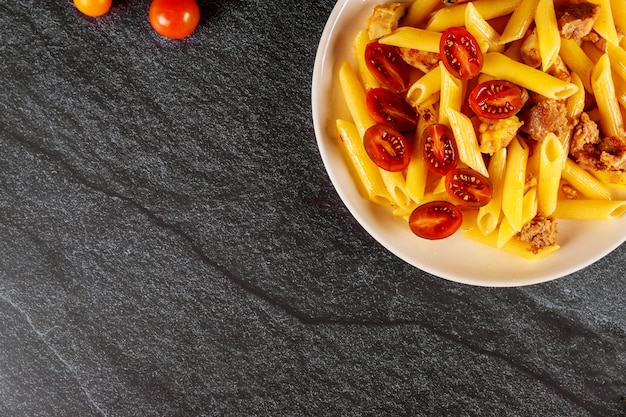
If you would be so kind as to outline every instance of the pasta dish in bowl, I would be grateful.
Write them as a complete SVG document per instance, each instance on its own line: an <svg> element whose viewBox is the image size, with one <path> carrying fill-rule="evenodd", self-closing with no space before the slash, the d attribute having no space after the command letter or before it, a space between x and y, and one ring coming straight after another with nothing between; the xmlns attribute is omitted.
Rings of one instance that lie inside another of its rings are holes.
<svg viewBox="0 0 626 417"><path fill-rule="evenodd" d="M626 53L622 27L626 27L626 17L610 12L626 5L626 0L577 1L565 0L506 0L385 2L380 0L340 0L333 10L321 38L313 75L312 101L314 125L322 159L338 194L355 218L382 245L401 259L431 274L454 281L481 286L519 286L548 281L578 271L608 254L626 239L626 137L623 112L626 105Z"/></svg>

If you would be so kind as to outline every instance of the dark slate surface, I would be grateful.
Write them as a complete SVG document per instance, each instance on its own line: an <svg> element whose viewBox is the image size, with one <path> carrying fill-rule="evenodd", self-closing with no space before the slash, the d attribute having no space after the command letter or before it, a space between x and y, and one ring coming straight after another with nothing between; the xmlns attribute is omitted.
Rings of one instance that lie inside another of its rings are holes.
<svg viewBox="0 0 626 417"><path fill-rule="evenodd" d="M149 1L116 1L110 14L100 19L84 18L69 1L0 0L0 416L31 416L406 415L419 416L626 416L626 373L625 246L589 268L557 281L530 287L503 289L475 288L432 277L393 257L362 230L340 201L325 172L314 139L310 103L311 76L317 42L334 2L203 1L200 29L185 41L167 41L153 33L145 16Z"/></svg>

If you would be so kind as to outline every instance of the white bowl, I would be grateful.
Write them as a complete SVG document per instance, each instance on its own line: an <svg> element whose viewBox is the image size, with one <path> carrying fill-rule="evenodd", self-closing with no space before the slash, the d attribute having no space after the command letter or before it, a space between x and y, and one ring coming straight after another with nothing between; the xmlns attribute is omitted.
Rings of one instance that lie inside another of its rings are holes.
<svg viewBox="0 0 626 417"><path fill-rule="evenodd" d="M389 210L372 203L359 193L346 161L343 156L335 126L335 119L339 117L350 118L337 82L338 67L346 60L354 61L352 54L352 43L358 30L365 28L365 23L373 8L381 0L339 0L332 11L321 37L315 62L312 83L312 110L314 126L320 153L329 176L340 197L351 213L367 232L388 250L411 265L436 276L449 280L472 285L500 287L522 286L544 282L565 276L586 267L609 253L626 240L626 216L616 220L606 221L571 221L559 220L558 242L562 247L555 253L539 260L529 261L464 238L459 233L449 238L437 241L425 240L413 235L404 219L393 216Z"/></svg>

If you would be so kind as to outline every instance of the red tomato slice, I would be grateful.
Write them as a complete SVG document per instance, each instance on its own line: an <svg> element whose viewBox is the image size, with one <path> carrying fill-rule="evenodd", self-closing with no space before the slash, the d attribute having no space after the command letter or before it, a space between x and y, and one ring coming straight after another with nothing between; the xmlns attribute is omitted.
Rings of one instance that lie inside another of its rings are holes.
<svg viewBox="0 0 626 417"><path fill-rule="evenodd" d="M422 136L422 142L421 146L422 152L427 168L432 172L439 175L445 175L456 167L458 159L458 153L456 141L451 130L448 126L441 124L435 124L427 127Z"/></svg>
<svg viewBox="0 0 626 417"><path fill-rule="evenodd" d="M385 125L378 124L369 128L364 135L364 145L367 153L376 165L385 170L395 172L404 170L408 165L410 161L410 142L398 131Z"/></svg>
<svg viewBox="0 0 626 417"><path fill-rule="evenodd" d="M407 90L409 85L410 79L411 67L402 59L395 46L381 44L376 41L372 41L366 46L365 53L365 59L366 65L372 74L383 84L392 90L401 93Z"/></svg>
<svg viewBox="0 0 626 417"><path fill-rule="evenodd" d="M163 36L174 39L181 39L191 34L196 28L200 19L200 10L196 0L153 0L149 9L149 21L156 32Z"/></svg>
<svg viewBox="0 0 626 417"><path fill-rule="evenodd" d="M446 68L456 77L465 80L471 79L479 74L483 64L483 56L479 44L472 34L464 28L460 27L452 27L445 30L441 36L440 45L440 56Z"/></svg>
<svg viewBox="0 0 626 417"><path fill-rule="evenodd" d="M461 210L451 203L446 201L432 201L419 206L413 211L409 217L409 225L412 232L420 237L431 240L447 238L456 232L461 226L463 219Z"/></svg>
<svg viewBox="0 0 626 417"><path fill-rule="evenodd" d="M450 171L445 177L445 186L450 196L453 200L466 207L473 208L477 208L486 205L491 199L493 195L493 187L490 181L485 177L479 173L469 168L461 168Z"/></svg>
<svg viewBox="0 0 626 417"><path fill-rule="evenodd" d="M410 131L416 127L417 119L416 112L413 107L406 102L402 96L385 88L372 88L367 92L366 101L367 106L370 113L377 123L388 125L397 130L402 131Z"/></svg>
<svg viewBox="0 0 626 417"><path fill-rule="evenodd" d="M528 94L520 87L510 82L503 80L491 80L482 83L473 88L468 98L470 107L478 116L489 119L503 119L511 116L517 113L525 103Z"/></svg>

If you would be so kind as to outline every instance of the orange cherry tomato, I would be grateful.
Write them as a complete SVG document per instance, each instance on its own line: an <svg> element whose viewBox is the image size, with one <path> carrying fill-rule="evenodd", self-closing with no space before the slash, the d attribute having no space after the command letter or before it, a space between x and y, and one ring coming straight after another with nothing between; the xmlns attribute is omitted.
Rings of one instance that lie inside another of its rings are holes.
<svg viewBox="0 0 626 417"><path fill-rule="evenodd" d="M153 0L149 10L149 20L152 26L157 33L163 36L174 39L181 39L191 34L196 28L200 19L200 10L196 0Z"/></svg>
<svg viewBox="0 0 626 417"><path fill-rule="evenodd" d="M411 68L400 55L396 47L391 45L381 44L376 41L372 41L366 46L365 53L365 59L366 65L372 74L384 85L395 92L402 93L408 89L410 81Z"/></svg>
<svg viewBox="0 0 626 417"><path fill-rule="evenodd" d="M97 17L102 15L108 12L112 4L112 0L73 0L75 7L82 13L88 16Z"/></svg>
<svg viewBox="0 0 626 417"><path fill-rule="evenodd" d="M488 119L503 119L511 116L517 113L526 102L525 98L528 94L522 88L510 82L503 80L490 80L477 85L471 92L468 98L469 104L471 108L478 116Z"/></svg>

